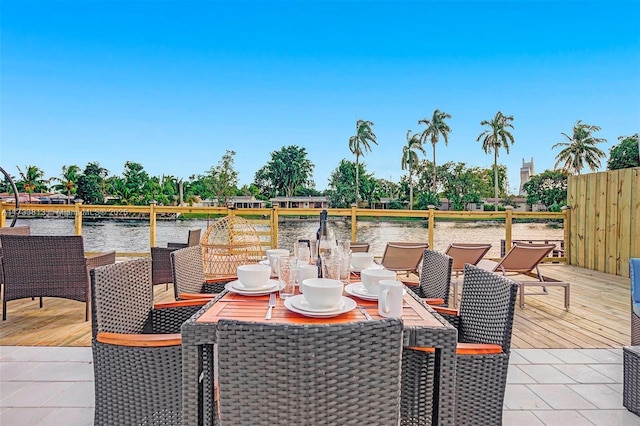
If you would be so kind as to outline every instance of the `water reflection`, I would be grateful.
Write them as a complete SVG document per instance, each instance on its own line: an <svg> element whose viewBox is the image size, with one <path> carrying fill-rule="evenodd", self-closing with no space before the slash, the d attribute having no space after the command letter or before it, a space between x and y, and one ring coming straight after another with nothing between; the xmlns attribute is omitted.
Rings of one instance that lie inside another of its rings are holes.
<svg viewBox="0 0 640 426"><path fill-rule="evenodd" d="M149 252L149 222L144 220L83 221L83 233L86 251ZM487 256L500 257L500 240L505 238L505 230L503 224L486 222L436 222L434 237L434 249L442 251L452 242L465 242L492 243L492 248ZM357 240L371 243L370 251L379 256L383 253L385 244L389 241L428 242L428 227L426 221L358 221ZM167 242L187 242L188 229L199 228L205 230L213 221L195 219L179 221L158 221L156 231L156 245L165 247ZM279 235L278 248L292 248L293 242L297 237L314 238L319 225L316 220L290 220L279 223ZM67 219L20 219L16 225L29 225L33 235L74 235L74 221ZM512 239L563 239L563 229L555 228L539 223L513 224ZM329 223L337 239L350 239L351 233L350 221L338 218L330 218Z"/></svg>

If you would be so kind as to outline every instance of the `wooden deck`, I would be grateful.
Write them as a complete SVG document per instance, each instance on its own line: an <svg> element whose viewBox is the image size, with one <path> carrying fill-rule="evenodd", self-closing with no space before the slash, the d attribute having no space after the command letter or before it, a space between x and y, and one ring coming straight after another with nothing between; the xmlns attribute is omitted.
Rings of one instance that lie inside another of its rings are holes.
<svg viewBox="0 0 640 426"><path fill-rule="evenodd" d="M629 278L566 265L545 265L540 268L544 274L555 279L571 283L571 306L569 312L563 309L563 292L561 288L550 287L548 296L529 296L525 298L525 309L517 307L511 348L617 348L630 344L630 301ZM37 300L26 299L8 302L7 319L0 328L0 345L7 346L17 345L36 346L90 346L90 322L84 322L84 303L45 297L43 309L39 309ZM155 300L159 302L173 300L173 289L165 290L164 284L155 287Z"/></svg>

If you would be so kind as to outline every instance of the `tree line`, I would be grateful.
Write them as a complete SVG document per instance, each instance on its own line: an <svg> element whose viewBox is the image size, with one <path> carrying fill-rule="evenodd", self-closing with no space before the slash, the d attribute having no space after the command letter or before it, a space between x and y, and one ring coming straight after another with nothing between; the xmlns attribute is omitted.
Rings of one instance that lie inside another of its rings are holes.
<svg viewBox="0 0 640 426"><path fill-rule="evenodd" d="M265 200L278 196L327 196L332 207L348 207L354 203L371 205L385 198L390 199L389 208L427 209L429 205L440 206L440 198L446 198L454 210L464 210L467 204L480 202L484 198L502 199L503 204L514 204L512 195L508 194L507 169L498 163L500 150L508 152L515 139L512 133L514 117L498 111L493 118L480 122L484 129L476 139L485 153L493 155L493 167L489 169L468 166L463 162L436 163L436 146L441 139L447 144L451 129L447 122L452 115L436 109L430 117L418 120L424 129L418 132L406 131L406 143L399 154L402 170L408 171L397 183L375 177L361 160L378 142L371 121L357 119L355 134L348 139L349 149L356 161L342 159L330 176L327 189L321 192L316 190L313 175L314 164L307 157L306 149L295 145L285 146L271 153L271 159L256 172L252 183L239 187L234 151L229 150L208 170L183 180L170 175L150 176L140 163L126 161L122 176L112 175L97 162L89 162L83 170L78 165L63 165L60 176L47 178L39 167L31 165L18 169L17 188L29 194L52 190L82 199L85 204L103 204L146 205L153 201L161 205L192 204L207 199L224 206L231 198L243 195ZM541 203L553 212L566 203L567 175L580 174L583 169L597 170L606 154L596 146L607 141L594 135L601 128L578 120L570 133L562 133L563 141L553 144L552 149L560 149L553 169L533 176L524 186L529 204ZM607 165L609 170L639 166L638 133L631 136L620 136L618 144L611 149ZM420 159L419 153L426 157L425 146L429 142L432 146L432 160ZM12 191L7 180L0 183L2 192ZM498 201L491 208L498 210Z"/></svg>

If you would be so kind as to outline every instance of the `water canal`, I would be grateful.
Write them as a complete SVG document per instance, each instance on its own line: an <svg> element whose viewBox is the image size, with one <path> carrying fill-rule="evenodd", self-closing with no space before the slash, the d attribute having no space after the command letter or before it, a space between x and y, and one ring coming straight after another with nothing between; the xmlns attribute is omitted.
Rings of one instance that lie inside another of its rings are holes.
<svg viewBox="0 0 640 426"><path fill-rule="evenodd" d="M85 244L85 250L89 252L115 250L119 252L149 252L149 220L101 220L83 222L82 232ZM359 220L357 227L357 240L371 243L370 251L377 255L381 256L387 241L428 242L428 226L426 221L389 221L381 220L367 221ZM461 222L439 221L436 225L434 236L436 250L444 251L450 242L480 242L493 244L488 257L500 257L500 240L505 238L505 226L499 222ZM185 220L158 221L156 227L156 241L158 246L166 246L167 242L186 242L188 229L201 228L204 232L208 224L206 218ZM74 235L74 221L69 219L19 219L16 226L30 226L32 235ZM288 220L279 224L279 248L291 248L296 237L301 236L314 236L318 225L317 220ZM544 223L513 223L512 239L563 239L563 229L554 227ZM329 224L333 230L337 239L350 239L350 221L338 218L330 218Z"/></svg>

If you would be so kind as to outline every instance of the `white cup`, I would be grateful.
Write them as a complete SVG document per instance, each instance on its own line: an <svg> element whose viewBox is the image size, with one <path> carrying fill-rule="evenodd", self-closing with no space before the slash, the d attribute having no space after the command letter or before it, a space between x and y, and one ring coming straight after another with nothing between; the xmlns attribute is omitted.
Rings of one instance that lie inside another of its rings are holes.
<svg viewBox="0 0 640 426"><path fill-rule="evenodd" d="M393 280L380 280L380 294L378 298L378 311L380 316L391 318L401 318L402 314L403 294L403 285L401 282Z"/></svg>
<svg viewBox="0 0 640 426"><path fill-rule="evenodd" d="M307 279L318 278L318 267L315 265L310 265L300 265L298 270L299 278L299 283L301 283ZM299 289L301 293L303 292L302 285L299 285Z"/></svg>
<svg viewBox="0 0 640 426"><path fill-rule="evenodd" d="M361 271L361 280L363 285L369 294L374 295L379 295L379 285L381 280L396 280L396 272L384 269L365 269Z"/></svg>
<svg viewBox="0 0 640 426"><path fill-rule="evenodd" d="M289 256L289 249L267 249L266 253L269 263L271 267L271 276L278 276L278 266L277 257L282 256Z"/></svg>
<svg viewBox="0 0 640 426"><path fill-rule="evenodd" d="M367 268L373 264L374 257L373 253L363 252L356 252L351 254L351 264L355 270L362 270Z"/></svg>
<svg viewBox="0 0 640 426"><path fill-rule="evenodd" d="M301 287L305 299L312 308L319 309L325 309L337 306L341 299L343 291L343 284L340 280L321 278L312 278L301 281Z"/></svg>
<svg viewBox="0 0 640 426"><path fill-rule="evenodd" d="M257 288L267 283L270 277L271 269L269 265L252 264L248 265L241 265L237 267L237 273L238 279L242 285L248 288Z"/></svg>

